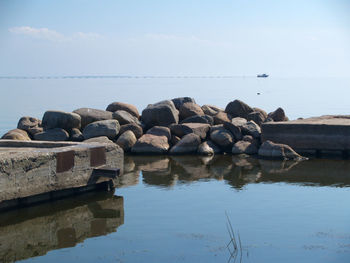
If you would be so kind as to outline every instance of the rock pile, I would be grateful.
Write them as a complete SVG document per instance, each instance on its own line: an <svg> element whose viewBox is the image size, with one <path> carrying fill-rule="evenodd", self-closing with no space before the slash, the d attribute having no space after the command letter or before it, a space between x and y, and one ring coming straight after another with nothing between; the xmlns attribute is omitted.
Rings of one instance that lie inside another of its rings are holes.
<svg viewBox="0 0 350 263"><path fill-rule="evenodd" d="M278 158L295 159L299 156L289 147L266 142L261 146L260 136L262 123L272 121L288 121L284 111L281 107L268 114L262 109L254 108L239 100L230 101L225 109L210 105L199 106L193 98L183 97L148 105L140 114L135 106L120 102L114 102L108 105L105 111L91 108L82 108L69 112L49 110L44 113L42 120L30 117L23 117L19 120L17 128L5 134L1 139L59 141L110 140L122 147L124 151L139 154L188 154L211 155L219 153L245 154L252 155L258 154L266 158Z"/></svg>

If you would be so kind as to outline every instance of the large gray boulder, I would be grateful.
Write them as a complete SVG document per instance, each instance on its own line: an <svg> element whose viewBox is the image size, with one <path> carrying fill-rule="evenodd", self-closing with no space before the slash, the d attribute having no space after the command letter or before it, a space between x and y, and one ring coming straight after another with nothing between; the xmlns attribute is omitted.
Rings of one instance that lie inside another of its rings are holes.
<svg viewBox="0 0 350 263"><path fill-rule="evenodd" d="M114 142L107 137L105 136L98 136L100 137L95 137L82 141L85 143L107 143L114 144Z"/></svg>
<svg viewBox="0 0 350 263"><path fill-rule="evenodd" d="M79 129L73 128L70 133L70 136L69 140L73 141L80 142L84 140L84 137L82 133Z"/></svg>
<svg viewBox="0 0 350 263"><path fill-rule="evenodd" d="M181 138L182 137L188 134L193 133L197 134L201 139L205 139L210 128L210 126L209 124L199 123L185 123L181 124L174 124L170 126L171 133Z"/></svg>
<svg viewBox="0 0 350 263"><path fill-rule="evenodd" d="M187 134L192 133L193 133L193 130L189 127L187 125L181 124L173 124L169 126L170 129L172 134L176 136L181 138L182 137Z"/></svg>
<svg viewBox="0 0 350 263"><path fill-rule="evenodd" d="M112 112L97 109L89 108L80 108L75 110L72 112L78 114L81 118L81 128L82 130L89 124L96 121L106 120L113 119L112 116Z"/></svg>
<svg viewBox="0 0 350 263"><path fill-rule="evenodd" d="M1 138L1 139L14 140L26 141L30 141L31 139L28 134L25 130L17 129L13 129L4 134Z"/></svg>
<svg viewBox="0 0 350 263"><path fill-rule="evenodd" d="M159 136L151 134L145 134L140 138L139 138L135 145L132 147L131 152L139 154L162 154L167 153L167 152L169 148L168 140L166 136Z"/></svg>
<svg viewBox="0 0 350 263"><path fill-rule="evenodd" d="M223 112L218 112L217 114L213 116L214 120L214 124L216 125L223 124L226 122L230 122L230 118L227 113Z"/></svg>
<svg viewBox="0 0 350 263"><path fill-rule="evenodd" d="M201 143L198 148L197 153L200 155L206 155L204 156L214 155L214 149L211 147L209 145L206 140L205 142Z"/></svg>
<svg viewBox="0 0 350 263"><path fill-rule="evenodd" d="M46 129L61 128L67 131L69 131L74 128L78 128L78 130L81 126L81 118L79 114L61 111L57 111L51 110L45 112L42 121L42 126Z"/></svg>
<svg viewBox="0 0 350 263"><path fill-rule="evenodd" d="M274 121L277 122L284 121L288 121L288 118L287 118L283 109L279 107L280 108L278 108L274 111L269 113L268 116L270 118Z"/></svg>
<svg viewBox="0 0 350 263"><path fill-rule="evenodd" d="M255 138L260 138L261 132L261 128L253 121L248 121L247 123L241 126L241 130L243 135L250 135L254 137Z"/></svg>
<svg viewBox="0 0 350 263"><path fill-rule="evenodd" d="M113 112L112 116L114 117L112 118L118 120L119 124L122 125L133 123L138 124L136 125L141 125L140 121L134 116L128 112L123 110L120 110Z"/></svg>
<svg viewBox="0 0 350 263"><path fill-rule="evenodd" d="M212 105L204 105L201 107L204 113L208 115L213 116L219 113L220 112L224 112L224 109L222 109L216 106Z"/></svg>
<svg viewBox="0 0 350 263"><path fill-rule="evenodd" d="M240 127L236 125L231 122L225 122L223 125L225 129L226 129L231 132L231 133L234 137L236 141L237 141L241 140L243 136L242 135L241 129Z"/></svg>
<svg viewBox="0 0 350 263"><path fill-rule="evenodd" d="M116 142L125 152L129 152L133 146L134 146L137 141L137 139L133 132L129 130L128 130L121 135Z"/></svg>
<svg viewBox="0 0 350 263"><path fill-rule="evenodd" d="M232 118L231 123L235 125L236 126L241 128L243 125L247 123L247 119L239 117L234 117L236 118Z"/></svg>
<svg viewBox="0 0 350 263"><path fill-rule="evenodd" d="M286 159L290 159L297 160L302 159L304 158L297 153L289 146L284 144L280 144L274 143L270 141L265 141L261 146L259 149L258 154L260 157L268 159L282 159L282 160Z"/></svg>
<svg viewBox="0 0 350 263"><path fill-rule="evenodd" d="M106 111L114 112L119 110L123 110L130 113L131 114L137 118L141 117L140 116L138 111L136 107L133 105L121 102L113 102L107 106Z"/></svg>
<svg viewBox="0 0 350 263"><path fill-rule="evenodd" d="M249 120L253 121L260 126L261 126L262 123L265 122L265 121L267 117L264 116L261 112L256 111L249 113L247 117L248 122Z"/></svg>
<svg viewBox="0 0 350 263"><path fill-rule="evenodd" d="M63 129L59 128L55 128L53 129L49 129L44 131L40 133L35 134L34 137L35 140L46 141L64 141L68 140L69 136L69 133Z"/></svg>
<svg viewBox="0 0 350 263"><path fill-rule="evenodd" d="M189 117L196 116L203 116L204 114L203 110L201 108L198 104L191 102L186 102L180 107L179 112L180 120L183 120Z"/></svg>
<svg viewBox="0 0 350 263"><path fill-rule="evenodd" d="M171 148L169 153L172 154L181 154L196 153L201 142L201 140L199 136L193 133L192 133L184 136L176 145Z"/></svg>
<svg viewBox="0 0 350 263"><path fill-rule="evenodd" d="M127 124L121 125L119 134L123 134L125 131L130 130L133 132L137 139L141 137L143 134L143 130L141 126L135 123L129 123L131 124Z"/></svg>
<svg viewBox="0 0 350 263"><path fill-rule="evenodd" d="M219 128L210 133L210 136L211 140L225 151L230 149L231 151L231 148L234 142L234 137L229 131L222 127L220 128Z"/></svg>
<svg viewBox="0 0 350 263"><path fill-rule="evenodd" d="M120 128L119 122L116 120L104 120L102 121L98 121L91 123L85 127L83 131L83 135L85 139L87 139L95 137L105 136L112 140L118 135Z"/></svg>
<svg viewBox="0 0 350 263"><path fill-rule="evenodd" d="M243 102L239 100L234 100L227 105L225 109L225 112L229 114L233 117L240 117L247 118L248 114L254 111L250 106Z"/></svg>
<svg viewBox="0 0 350 263"><path fill-rule="evenodd" d="M37 119L37 118L25 116L25 117L20 118L19 123L18 121L17 127L18 129L25 130L29 135L34 136L35 134L43 131L43 129L41 126L41 120Z"/></svg>
<svg viewBox="0 0 350 263"><path fill-rule="evenodd" d="M197 115L196 115L189 117L181 121L181 123L203 123L207 124L214 125L214 118L212 116L206 115L201 116Z"/></svg>
<svg viewBox="0 0 350 263"><path fill-rule="evenodd" d="M178 97L180 98L176 98L172 99L172 101L174 104L177 110L179 110L181 106L185 103L189 102L194 103L196 103L194 99L189 97Z"/></svg>
<svg viewBox="0 0 350 263"><path fill-rule="evenodd" d="M146 132L146 134L151 134L159 136L166 136L169 142L171 139L171 132L169 128L168 127L160 126L155 126L153 127Z"/></svg>
<svg viewBox="0 0 350 263"><path fill-rule="evenodd" d="M232 154L246 154L251 155L256 154L258 153L258 149L255 143L247 141L244 141L242 140L235 143L232 148Z"/></svg>
<svg viewBox="0 0 350 263"><path fill-rule="evenodd" d="M168 126L174 123L178 123L179 119L179 115L178 111L175 107L174 103L172 101L166 100L167 101L162 101L155 104L148 105L147 108L142 111L142 115L141 118L143 122L146 126L146 128L150 128L154 126Z"/></svg>

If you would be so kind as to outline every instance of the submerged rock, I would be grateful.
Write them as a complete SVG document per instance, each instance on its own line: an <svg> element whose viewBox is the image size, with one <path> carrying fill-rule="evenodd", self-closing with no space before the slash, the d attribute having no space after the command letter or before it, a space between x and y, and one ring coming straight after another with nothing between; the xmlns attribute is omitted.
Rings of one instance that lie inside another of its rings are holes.
<svg viewBox="0 0 350 263"><path fill-rule="evenodd" d="M259 156L263 158L274 159L290 159L295 160L302 159L304 158L297 153L289 146L284 144L280 144L274 143L270 141L265 141L261 146L258 152Z"/></svg>

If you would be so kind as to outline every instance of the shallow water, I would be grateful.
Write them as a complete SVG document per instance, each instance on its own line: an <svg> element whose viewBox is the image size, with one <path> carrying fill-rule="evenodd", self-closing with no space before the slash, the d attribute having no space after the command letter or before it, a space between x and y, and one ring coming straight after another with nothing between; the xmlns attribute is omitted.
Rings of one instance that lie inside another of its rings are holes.
<svg viewBox="0 0 350 263"><path fill-rule="evenodd" d="M229 262L230 254L226 246L231 239L226 227L227 221L226 212L237 236L241 238L242 248L235 257L242 262L347 262L350 258L350 230L349 223L350 213L347 202L350 195L350 162L342 160L315 160L300 162L263 161L250 158L240 158L229 156L217 156L213 158L202 158L193 156L175 157L133 157L127 156L125 162L125 173L121 179L115 194L120 197L102 194L58 201L53 204L45 205L0 214L0 255L6 263L23 259L23 262L74 262L78 261L91 262ZM234 262L234 256L230 262Z"/></svg>

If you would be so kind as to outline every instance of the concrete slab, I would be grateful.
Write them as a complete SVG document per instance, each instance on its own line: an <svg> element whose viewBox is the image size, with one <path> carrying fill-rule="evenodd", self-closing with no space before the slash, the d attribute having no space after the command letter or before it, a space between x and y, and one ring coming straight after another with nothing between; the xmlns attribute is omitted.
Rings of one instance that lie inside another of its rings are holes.
<svg viewBox="0 0 350 263"><path fill-rule="evenodd" d="M270 140L276 143L281 143L289 145L295 150L299 152L320 151L339 151L346 152L350 150L350 115L324 115L326 116L316 117L298 120L283 122L270 122L262 124L262 133L261 135L262 141Z"/></svg>

